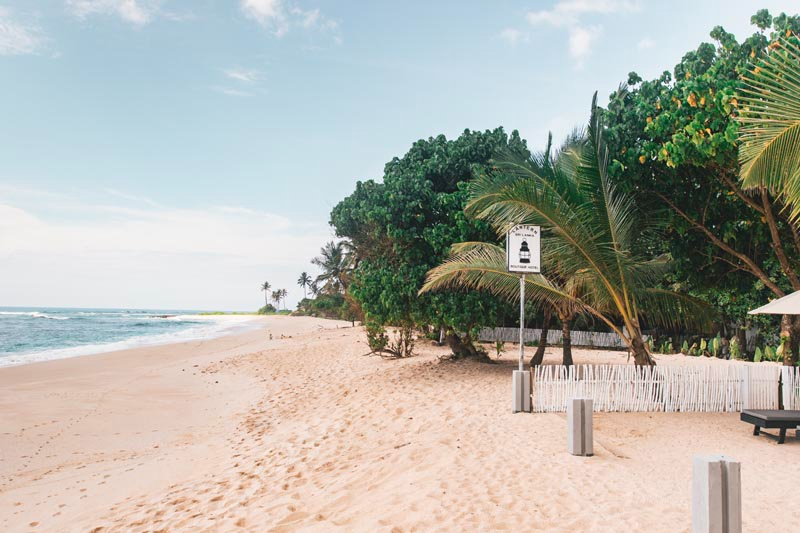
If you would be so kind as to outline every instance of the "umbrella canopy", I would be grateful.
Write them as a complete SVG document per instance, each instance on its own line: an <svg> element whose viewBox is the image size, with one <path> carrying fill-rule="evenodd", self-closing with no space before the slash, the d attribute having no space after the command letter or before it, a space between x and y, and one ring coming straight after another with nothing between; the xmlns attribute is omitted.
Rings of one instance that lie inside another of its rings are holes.
<svg viewBox="0 0 800 533"><path fill-rule="evenodd" d="M749 312L748 314L766 314L789 315L800 315L800 290L793 293L773 301L763 306Z"/></svg>

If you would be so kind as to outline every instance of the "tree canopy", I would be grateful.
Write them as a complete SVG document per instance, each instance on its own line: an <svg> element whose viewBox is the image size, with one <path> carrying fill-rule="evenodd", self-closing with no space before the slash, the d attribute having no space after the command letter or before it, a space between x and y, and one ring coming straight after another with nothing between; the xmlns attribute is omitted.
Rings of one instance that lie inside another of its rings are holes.
<svg viewBox="0 0 800 533"><path fill-rule="evenodd" d="M459 293L418 296L428 270L444 259L453 243L469 240L490 240L496 238L488 224L468 218L463 212L468 196L465 186L477 168L485 167L500 149L509 147L526 152L527 147L516 131L509 135L499 129L481 132L467 130L455 140L449 140L443 135L415 142L405 157L392 159L385 167L383 181L358 182L354 192L335 207L330 220L338 236L347 238L352 242L358 261L350 291L363 308L367 322L379 327L385 325L445 329L455 351L466 354L473 350L471 332L480 325L494 325L502 305L495 297L479 293Z"/></svg>

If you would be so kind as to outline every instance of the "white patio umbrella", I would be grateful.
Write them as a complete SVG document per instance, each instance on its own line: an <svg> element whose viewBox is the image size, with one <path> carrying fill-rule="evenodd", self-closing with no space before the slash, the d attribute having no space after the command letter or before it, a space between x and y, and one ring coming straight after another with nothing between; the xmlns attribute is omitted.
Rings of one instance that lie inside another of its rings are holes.
<svg viewBox="0 0 800 533"><path fill-rule="evenodd" d="M800 291L797 291L786 296L773 301L763 306L748 312L748 314L766 314L789 315L800 315Z"/></svg>

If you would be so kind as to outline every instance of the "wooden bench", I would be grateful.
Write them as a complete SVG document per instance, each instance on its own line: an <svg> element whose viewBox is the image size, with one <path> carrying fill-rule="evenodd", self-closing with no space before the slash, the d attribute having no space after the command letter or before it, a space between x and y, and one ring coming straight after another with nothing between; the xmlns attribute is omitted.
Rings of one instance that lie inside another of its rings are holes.
<svg viewBox="0 0 800 533"><path fill-rule="evenodd" d="M785 443L786 429L795 429L797 435L797 429L800 424L800 410L752 410L746 409L741 412L740 419L745 422L754 425L753 435L759 435L762 428L773 429L779 429L778 445Z"/></svg>

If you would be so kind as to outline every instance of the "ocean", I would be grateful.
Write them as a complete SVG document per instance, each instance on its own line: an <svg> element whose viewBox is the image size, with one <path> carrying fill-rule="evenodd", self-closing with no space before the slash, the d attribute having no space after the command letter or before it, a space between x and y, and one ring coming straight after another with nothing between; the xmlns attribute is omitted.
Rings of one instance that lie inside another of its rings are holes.
<svg viewBox="0 0 800 533"><path fill-rule="evenodd" d="M124 309L107 309L35 308L0 307L0 367L99 353L143 346L213 338L255 327L255 323L239 317L224 316L200 316L198 311Z"/></svg>

